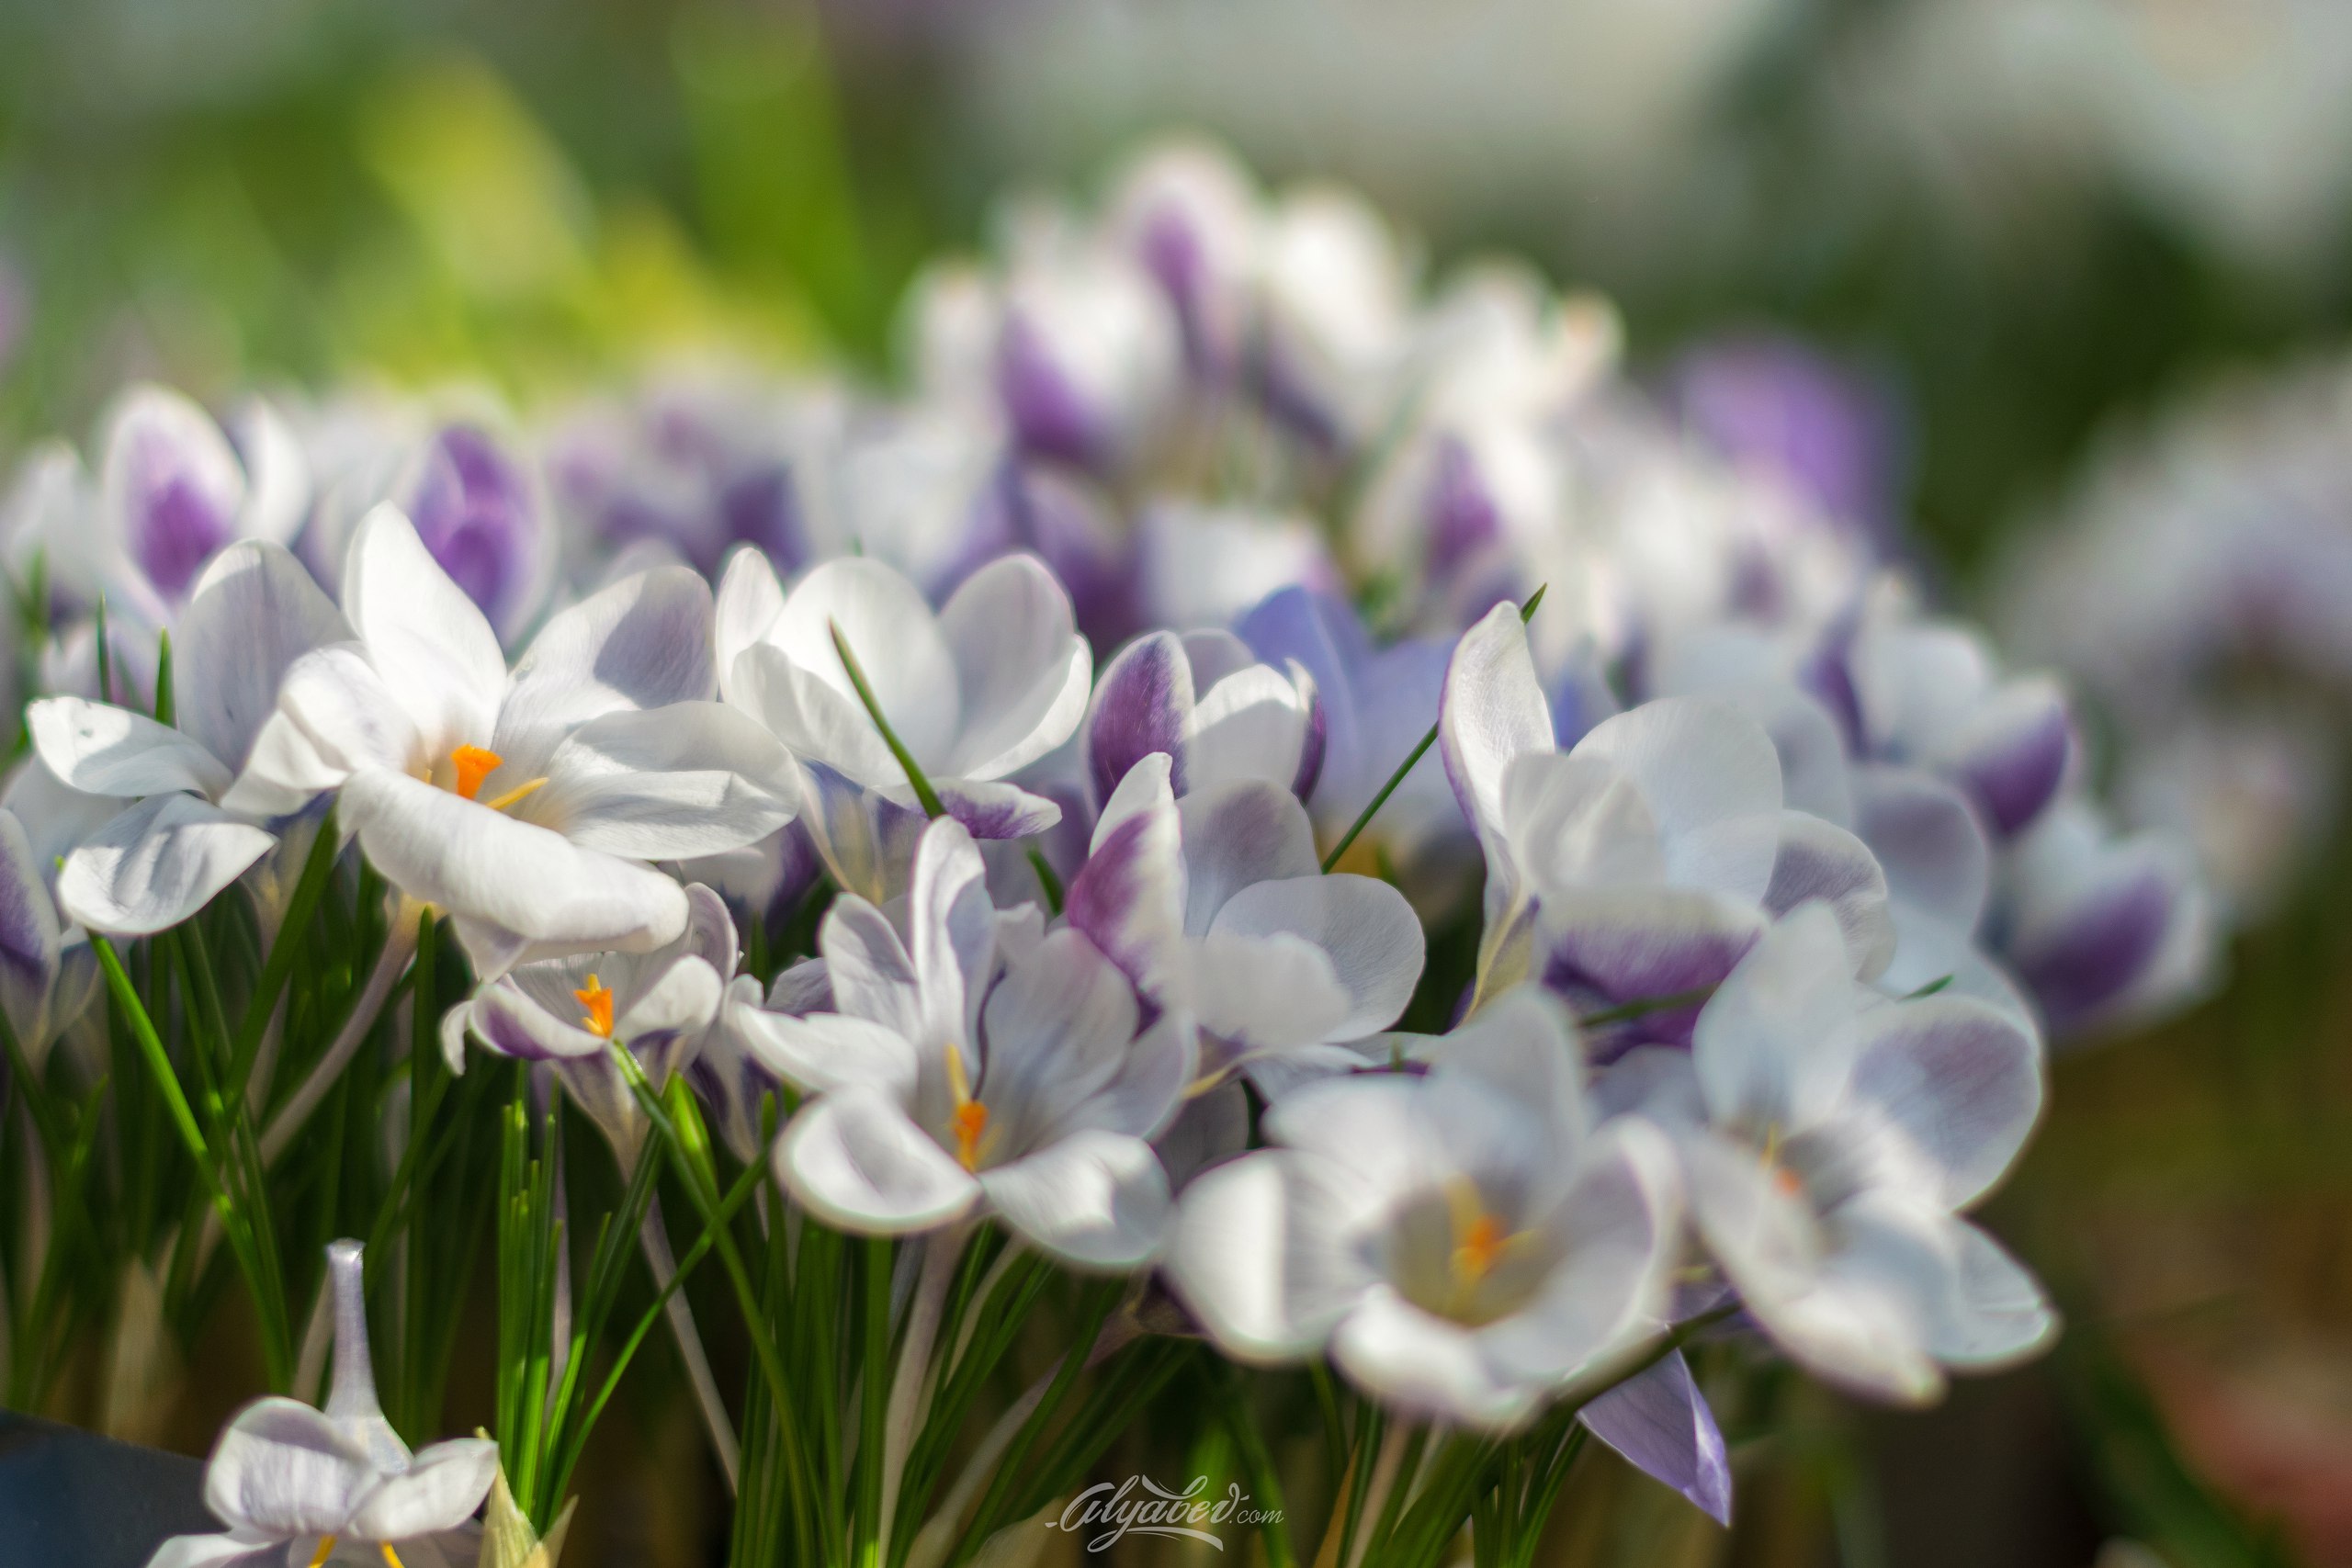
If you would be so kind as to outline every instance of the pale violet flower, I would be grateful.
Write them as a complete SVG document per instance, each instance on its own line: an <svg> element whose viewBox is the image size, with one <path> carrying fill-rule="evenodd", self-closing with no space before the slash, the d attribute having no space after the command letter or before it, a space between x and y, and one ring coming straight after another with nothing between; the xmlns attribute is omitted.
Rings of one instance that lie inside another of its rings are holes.
<svg viewBox="0 0 2352 1568"><path fill-rule="evenodd" d="M83 933L62 919L42 874L34 841L16 809L0 805L0 1009L28 1065L39 1072L58 1035L82 1017L94 998L99 977L95 957Z"/></svg>
<svg viewBox="0 0 2352 1568"><path fill-rule="evenodd" d="M677 938L687 919L686 897L676 883L643 863L712 853L762 839L792 817L797 787L790 759L765 731L710 699L709 589L684 566L648 570L552 616L511 672L489 621L431 558L404 517L384 507L356 530L343 579L344 609L357 639L319 649L292 666L249 768L290 804L334 789L338 820L390 885L416 902L446 910L479 976L492 980L520 961L604 950L649 951Z"/></svg>
<svg viewBox="0 0 2352 1568"><path fill-rule="evenodd" d="M936 614L909 580L880 561L851 557L824 562L785 594L770 565L754 551L741 551L730 561L718 595L717 646L720 688L729 706L754 716L805 763L823 765L856 785L904 806L915 800L908 777L860 700L834 645L836 630L859 665L883 716L952 812L979 838L1023 838L1057 821L1059 808L1006 781L1069 739L1085 712L1091 657L1074 627L1069 598L1042 564L1028 556L1001 557L968 577Z"/></svg>
<svg viewBox="0 0 2352 1568"><path fill-rule="evenodd" d="M1246 1361L1283 1361L1329 1350L1348 1377L1385 1405L1418 1417L1496 1430L1521 1426L1558 1393L1599 1380L1663 1332L1681 1208L1671 1146L1657 1129L1634 1117L1595 1125L1573 1026L1556 1000L1532 986L1501 997L1451 1038L1428 1074L1367 1074L1306 1086L1276 1103L1263 1123L1274 1147L1209 1169L1185 1190L1168 1268L1173 1285L1224 1351Z"/></svg>
<svg viewBox="0 0 2352 1568"><path fill-rule="evenodd" d="M2039 1045L2012 1016L1972 998L1940 995L1894 1003L1857 984L1837 920L1824 906L1807 904L1776 923L1710 998L1696 1022L1690 1053L1652 1046L1633 1052L1616 1070L1642 1087L1635 1102L1676 1134L1698 1232L1752 1318L1790 1355L1822 1378L1877 1397L1917 1403L1940 1393L1946 1370L2003 1366L2041 1348L2056 1320L2035 1281L1989 1236L1957 1214L1996 1185L2016 1157L2041 1107L2042 1081Z"/></svg>
<svg viewBox="0 0 2352 1568"><path fill-rule="evenodd" d="M844 894L828 915L820 936L833 1010L749 1017L752 1046L781 1077L813 1094L776 1143L777 1173L796 1198L824 1222L861 1234L900 1235L935 1230L982 1213L997 1217L1029 1242L1077 1267L1131 1269L1157 1253L1170 1206L1167 1178L1148 1141L1173 1119L1193 1066L1192 1034L1172 1014L1148 1027L1128 979L1077 930L1001 941L978 851L959 823L941 818L924 832L900 926L865 901Z"/></svg>
<svg viewBox="0 0 2352 1568"><path fill-rule="evenodd" d="M1487 855L1486 922L1476 975L1479 998L1535 976L1590 1010L1682 998L1679 1006L1646 1022L1656 1032L1732 970L1774 914L1812 897L1831 901L1847 936L1849 974L1869 977L1884 968L1894 946L1883 872L1860 839L1826 819L1787 807L1779 752L1763 727L1727 700L1703 697L1665 697L1600 721L1566 752L1556 750L1552 715L1535 673L1517 607L1499 604L1460 639L1448 672L1440 728L1443 762Z"/></svg>
<svg viewBox="0 0 2352 1568"><path fill-rule="evenodd" d="M329 1277L334 1305L333 1379L323 1411L286 1397L267 1397L246 1405L225 1427L206 1466L203 1495L206 1506L230 1529L221 1535L175 1537L159 1548L147 1568L293 1568L334 1562L365 1562L368 1568L454 1568L473 1562L477 1531L469 1528L498 1472L498 1445L486 1438L450 1439L412 1452L386 1421L378 1401L367 1337L361 1245L346 1239L328 1247Z"/></svg>
<svg viewBox="0 0 2352 1568"><path fill-rule="evenodd" d="M139 935L177 925L255 864L276 841L263 824L301 805L271 786L262 741L286 673L306 655L349 636L345 621L297 560L278 544L244 540L219 553L204 571L179 618L173 646L174 723L166 725L136 711L72 696L43 698L28 710L28 726L44 766L72 791L118 801L118 816L78 840L58 879L58 900L71 917L96 931Z"/></svg>
<svg viewBox="0 0 2352 1568"><path fill-rule="evenodd" d="M684 889L690 914L683 932L666 945L647 953L605 952L525 964L485 984L445 1015L440 1027L444 1052L453 1071L461 1071L463 1040L469 1036L501 1056L546 1064L613 1145L622 1169L633 1168L643 1146L646 1121L611 1051L627 1049L656 1090L690 1066L719 1010L722 991L736 964L736 935L727 909L711 888L696 884Z"/></svg>
<svg viewBox="0 0 2352 1568"><path fill-rule="evenodd" d="M1170 759L1170 784L1179 795L1240 778L1268 779L1304 799L1312 796L1324 763L1327 725L1314 680L1296 660L1262 664L1240 638L1224 630L1176 634L1159 630L1132 640L1100 674L1083 732L1088 780L1096 800L1106 800L1140 759L1158 751Z"/></svg>
<svg viewBox="0 0 2352 1568"><path fill-rule="evenodd" d="M1166 753L1154 753L1136 762L1102 809L1086 862L1069 886L1069 920L1123 968L1155 1006L1195 1019L1202 1033L1199 1091L1237 1072L1247 1072L1263 1093L1278 1095L1305 1079L1363 1066L1410 1000L1426 957L1423 929L1402 893L1374 877L1321 872L1306 810L1288 789L1266 780L1241 778L1175 798Z"/></svg>

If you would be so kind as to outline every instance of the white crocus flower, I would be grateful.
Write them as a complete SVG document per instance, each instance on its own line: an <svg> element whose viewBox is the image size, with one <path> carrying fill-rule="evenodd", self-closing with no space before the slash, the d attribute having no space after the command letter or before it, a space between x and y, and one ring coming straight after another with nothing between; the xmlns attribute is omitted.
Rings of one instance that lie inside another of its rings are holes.
<svg viewBox="0 0 2352 1568"><path fill-rule="evenodd" d="M1278 1095L1303 1080L1365 1066L1368 1041L1394 1024L1410 1000L1425 961L1425 934L1404 895L1374 877L1321 872L1307 811L1288 788L1263 779L1242 778L1173 798L1169 755L1156 752L1138 761L1105 804L1085 864L1070 884L1066 908L1071 923L1127 972L1142 994L1162 1009L1196 1019L1202 1036L1200 1091L1237 1072L1247 1072L1263 1094Z"/></svg>
<svg viewBox="0 0 2352 1568"><path fill-rule="evenodd" d="M1172 1120L1193 1067L1192 1032L1170 1015L1147 1028L1128 979L1080 932L1066 928L1036 940L1032 924L1014 941L988 898L982 858L961 824L943 818L930 825L917 852L902 932L882 910L849 894L838 898L820 934L834 1010L795 1017L767 1011L736 1017L751 1046L779 1076L814 1095L777 1141L775 1165L793 1195L825 1222L859 1234L902 1235L935 1230L985 1211L1033 1244L1077 1267L1116 1270L1140 1265L1158 1250L1170 1207L1167 1178L1148 1141Z"/></svg>
<svg viewBox="0 0 2352 1568"><path fill-rule="evenodd" d="M447 1568L473 1560L470 1523L498 1472L497 1444L486 1438L451 1439L412 1453L382 1416L375 1387L367 1337L360 1243L345 1240L327 1248L335 1316L333 1381L323 1411L286 1397L264 1397L241 1410L221 1432L205 1472L204 1501L229 1529L221 1535L174 1537L159 1549L147 1568L286 1568L348 1561L378 1568Z"/></svg>
<svg viewBox="0 0 2352 1568"><path fill-rule="evenodd" d="M1847 935L1851 973L1870 977L1885 967L1894 946L1884 872L1855 834L1808 812L1788 809L1780 755L1767 729L1724 698L1665 697L1600 721L1566 753L1559 750L1518 608L1504 603L1463 636L1449 669L1441 706L1441 743L1447 773L1485 851L1488 873L1476 994L1481 998L1532 975L1596 1010L1690 997L1720 981L1753 943L1770 917L1811 897L1831 901Z"/></svg>
<svg viewBox="0 0 2352 1568"><path fill-rule="evenodd" d="M902 806L915 799L906 773L858 695L835 646L836 635L849 646L883 716L953 814L978 838L1023 838L1058 821L1058 807L1003 780L1067 741L1084 715L1092 667L1088 646L1076 632L1069 596L1041 562L1024 554L1001 558L968 577L935 614L912 582L878 560L851 556L821 563L785 594L764 558L746 549L731 559L718 593L717 639L720 687L728 705L753 716L806 762L820 765Z"/></svg>
<svg viewBox="0 0 2352 1568"><path fill-rule="evenodd" d="M29 706L27 724L48 771L73 790L121 802L120 814L80 840L68 856L58 884L58 899L68 914L91 929L123 934L146 934L185 921L269 851L275 840L261 824L302 804L268 787L262 739L286 673L304 656L350 635L344 619L298 561L281 545L244 540L223 550L204 571L180 617L173 647L174 722L169 725L130 709L71 696L47 698Z"/></svg>
<svg viewBox="0 0 2352 1568"><path fill-rule="evenodd" d="M479 976L492 980L523 960L607 950L647 952L676 938L686 923L686 898L676 883L643 863L709 854L757 840L791 818L798 791L791 760L766 732L715 702L709 656L710 597L703 581L685 567L658 568L613 585L550 618L510 674L490 622L431 558L400 513L379 507L356 530L343 577L344 609L357 638L311 653L290 670L248 773L279 804L336 789L338 819L388 881L411 899L446 910Z"/></svg>
<svg viewBox="0 0 2352 1568"><path fill-rule="evenodd" d="M1634 1117L1596 1126L1582 1087L1583 1064L1569 1020L1556 999L1530 986L1505 995L1449 1039L1429 1074L1368 1074L1306 1086L1272 1107L1263 1123L1274 1147L1210 1169L1185 1190L1168 1267L1175 1288L1226 1352L1247 1361L1286 1361L1329 1349L1348 1376L1379 1401L1419 1417L1501 1430L1521 1424L1561 1390L1599 1379L1662 1331L1680 1213L1672 1149L1657 1129Z"/></svg>
<svg viewBox="0 0 2352 1568"><path fill-rule="evenodd" d="M1690 1054L1645 1047L1615 1069L1644 1087L1642 1109L1677 1132L1698 1231L1752 1316L1777 1343L1822 1378L1878 1397L1921 1402L1941 1392L1944 1369L2001 1366L2038 1349L2054 1330L2054 1316L2032 1279L1990 1237L1955 1213L1982 1197L2007 1169L2032 1127L2042 1099L2041 1054L2027 1030L1999 1008L1949 994L1894 1003L1854 981L1837 922L1826 908L1808 904L1776 924L1718 989L1699 1016Z"/></svg>

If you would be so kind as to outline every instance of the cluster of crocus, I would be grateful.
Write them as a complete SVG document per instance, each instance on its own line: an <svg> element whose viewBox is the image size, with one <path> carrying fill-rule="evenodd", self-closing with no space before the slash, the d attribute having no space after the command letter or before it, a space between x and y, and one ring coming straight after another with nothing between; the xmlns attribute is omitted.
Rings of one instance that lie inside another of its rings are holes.
<svg viewBox="0 0 2352 1568"><path fill-rule="evenodd" d="M278 1238L334 1204L354 1114L385 1122L353 1219L399 1244L405 1351L447 1365L418 1280L463 1263L418 1214L465 1201L472 1123L498 1120L499 1450L522 1517L547 1526L594 1417L647 1328L665 1316L738 1508L738 1559L942 1564L1039 1530L1140 1404L1210 1345L1238 1363L1310 1364L1348 1479L1332 1523L1341 1561L1435 1562L1465 1522L1527 1553L1586 1430L1723 1517L1732 1485L1704 1386L1773 1353L1864 1394L1906 1402L2043 1345L2054 1318L2030 1277L1962 1213L2005 1174L2040 1112L2045 1040L2168 1003L2198 980L2205 944L2194 878L2103 824L2059 687L2004 671L1978 632L1925 613L1857 527L1693 447L1617 378L1609 311L1493 265L1429 293L1375 213L1338 191L1266 197L1211 152L1180 145L1141 160L1098 219L1024 208L999 260L935 271L910 306L918 389L905 399L712 374L520 428L463 403L209 414L161 389L127 393L107 423L95 481L63 446L29 462L8 513L35 650L29 747L6 797L6 1015L54 1168L110 1055L134 1066L187 1147L202 1201L130 1238L130 1263L191 1313L221 1237L252 1291L280 1393L316 1386L323 1334L301 1347ZM407 1485L389 1447L334 1501L222 1505L237 1530L391 1540L367 1499ZM626 1193L600 1233L567 1219L566 1106L603 1135ZM1262 1495L1268 1394L1206 1401ZM659 1292L637 1334L601 1343L635 1244ZM247 1438L299 1418L282 1400L239 1419L214 1473L258 1474ZM324 1421L377 1422L339 1377ZM284 1173L310 1160L329 1190L296 1205ZM675 1250L663 1196L693 1203L694 1242ZM685 1289L715 1258L725 1294Z"/></svg>
<svg viewBox="0 0 2352 1568"><path fill-rule="evenodd" d="M2056 513L2022 536L1997 583L2005 632L2019 645L2066 668L2086 689L2119 741L2119 796L2134 816L2177 832L2192 844L2229 917L2258 920L2309 882L2306 872L2328 834L2342 772L2340 694L2352 681L2352 381L2339 361L2239 377L2172 408L2148 428L2118 433Z"/></svg>

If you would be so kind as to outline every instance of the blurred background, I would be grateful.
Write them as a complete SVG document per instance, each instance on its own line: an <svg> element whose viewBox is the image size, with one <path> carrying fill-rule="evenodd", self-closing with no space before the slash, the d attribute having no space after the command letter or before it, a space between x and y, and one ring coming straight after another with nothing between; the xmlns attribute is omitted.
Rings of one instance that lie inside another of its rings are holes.
<svg viewBox="0 0 2352 1568"><path fill-rule="evenodd" d="M2352 1043L2344 878L2352 858L2335 793L2352 669L2352 371L2340 359L2352 265L2352 6L2338 0L796 0L756 5L457 0L0 0L0 465L43 434L79 438L124 379L152 376L207 399L269 383L486 381L525 407L684 353L852 364L889 381L900 295L927 256L986 244L1009 191L1089 192L1136 137L1181 124L1224 139L1272 183L1323 177L1358 185L1414 234L1431 265L1501 248L1619 302L1635 370L1712 439L1910 540L1926 578L2076 682L2098 761L2141 814L2194 834L2237 925L2228 984L2189 1018L2058 1061L2051 1123L1994 1213L2065 1303L2070 1333L2050 1364L1970 1386L1931 1416L1869 1415L1821 1397L1792 1437L1747 1449L1736 1535L1693 1522L1683 1562L1870 1565L2352 1563ZM617 1562L680 1562L683 1505L633 1486L625 1454L597 1479ZM653 1421L632 1434L648 1452L694 1437ZM1646 1485L1596 1465L1579 1487Z"/></svg>

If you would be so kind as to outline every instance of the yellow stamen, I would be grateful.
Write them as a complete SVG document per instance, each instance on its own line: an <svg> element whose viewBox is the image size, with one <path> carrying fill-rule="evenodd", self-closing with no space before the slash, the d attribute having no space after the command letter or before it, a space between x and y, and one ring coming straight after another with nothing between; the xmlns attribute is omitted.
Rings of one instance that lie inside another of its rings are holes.
<svg viewBox="0 0 2352 1568"><path fill-rule="evenodd" d="M1482 1280L1493 1268L1505 1249L1509 1239L1500 1224L1489 1213L1481 1213L1470 1227L1467 1235L1453 1254L1452 1264L1456 1276L1471 1283Z"/></svg>
<svg viewBox="0 0 2352 1568"><path fill-rule="evenodd" d="M310 1568L319 1568L325 1563L334 1551L337 1542L337 1537L330 1535L322 1539L311 1561Z"/></svg>
<svg viewBox="0 0 2352 1568"><path fill-rule="evenodd" d="M548 783L548 779L545 776L528 781L485 804L491 810L503 811L526 797Z"/></svg>
<svg viewBox="0 0 2352 1568"><path fill-rule="evenodd" d="M454 792L469 800L474 799L484 779L503 764L503 758L492 750L467 744L458 746L449 755L455 773Z"/></svg>
<svg viewBox="0 0 2352 1568"><path fill-rule="evenodd" d="M405 1568L390 1541L379 1542L379 1550L389 1568Z"/></svg>
<svg viewBox="0 0 2352 1568"><path fill-rule="evenodd" d="M1769 1179L1775 1189L1784 1197L1794 1198L1801 1196L1804 1190L1802 1179L1797 1173L1781 1163L1783 1137L1780 1124L1774 1123L1768 1127L1762 1156Z"/></svg>
<svg viewBox="0 0 2352 1568"><path fill-rule="evenodd" d="M950 1128L956 1141L958 1161L968 1170L977 1171L979 1156L979 1143L990 1116L987 1106L972 1096L968 1072L961 1049L952 1041L945 1048L945 1066L955 1107L950 1119Z"/></svg>
<svg viewBox="0 0 2352 1568"><path fill-rule="evenodd" d="M603 986L598 976L592 973L587 977L587 987L572 991L575 998L587 1010L582 1021L582 1027L601 1038L611 1039L614 1027L614 993Z"/></svg>
<svg viewBox="0 0 2352 1568"><path fill-rule="evenodd" d="M989 1113L986 1106L978 1100L967 1100L958 1106L953 1114L952 1124L957 1145L957 1159L968 1170L977 1170L979 1140L988 1123Z"/></svg>

